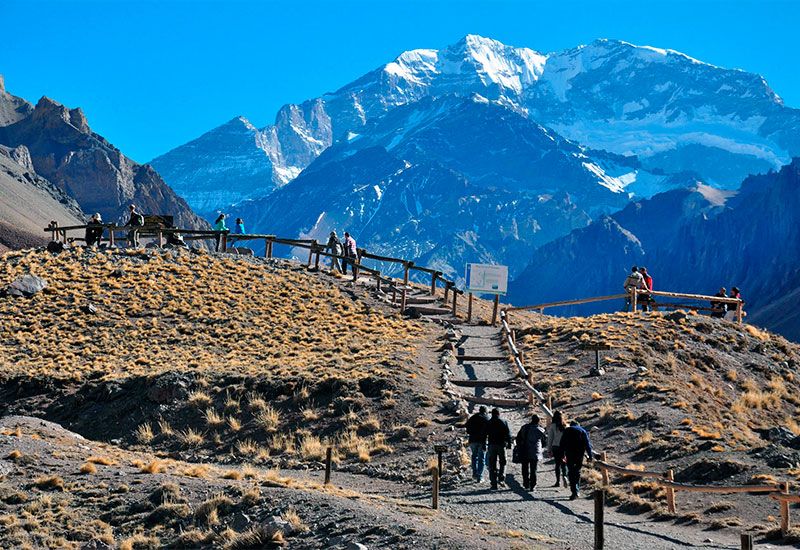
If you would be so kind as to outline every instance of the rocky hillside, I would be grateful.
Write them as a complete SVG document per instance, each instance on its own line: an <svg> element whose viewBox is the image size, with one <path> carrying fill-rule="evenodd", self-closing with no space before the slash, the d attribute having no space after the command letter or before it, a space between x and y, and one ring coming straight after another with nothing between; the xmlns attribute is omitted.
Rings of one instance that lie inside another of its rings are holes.
<svg viewBox="0 0 800 550"><path fill-rule="evenodd" d="M517 341L534 373L535 387L553 399L554 407L581 422L589 431L597 450L608 452L611 463L654 471L674 470L676 481L699 484L739 484L788 481L796 488L800 479L800 346L753 327L678 311L670 313L606 314L583 318L564 319L532 314L510 316L517 331ZM685 522L703 521L765 532L775 529L775 504L763 498L728 498L721 502L718 495L696 495L697 499L680 498L682 505L705 513L686 514ZM664 513L664 491L649 482L636 482L630 490L631 480L616 475L612 496L630 510ZM584 343L606 343L612 348L602 354L603 375L593 377L589 372L595 361L594 352L581 350Z"/></svg>
<svg viewBox="0 0 800 550"><path fill-rule="evenodd" d="M25 146L10 148L0 145L0 253L12 249L25 248L45 244L48 237L42 230L53 219L63 226L82 224L85 218L78 204L62 190L36 174L29 152Z"/></svg>
<svg viewBox="0 0 800 550"><path fill-rule="evenodd" d="M100 212L106 221L125 222L128 204L136 203L145 213L162 214L174 216L176 225L191 228L207 227L206 223L195 215L184 201L171 190L151 167L133 162L101 136L93 132L80 108L70 109L46 97L41 98L35 107L0 88L0 144L13 148L23 146L28 150L33 170L40 177L46 179L78 203L84 212Z"/></svg>
<svg viewBox="0 0 800 550"><path fill-rule="evenodd" d="M796 160L777 172L748 178L736 194L718 192L701 185L693 190L674 191L632 204L623 210L534 251L529 266L512 285L511 292L515 303L526 304L618 293L631 264L646 265L654 278L657 289L712 294L722 287L738 286L742 289L749 314L748 321L774 329L793 339L800 338L800 326L797 322L797 288L800 281L796 251L800 242L798 227L800 212L797 191L800 184L800 161ZM564 310L570 313L608 310L607 303L580 309Z"/></svg>

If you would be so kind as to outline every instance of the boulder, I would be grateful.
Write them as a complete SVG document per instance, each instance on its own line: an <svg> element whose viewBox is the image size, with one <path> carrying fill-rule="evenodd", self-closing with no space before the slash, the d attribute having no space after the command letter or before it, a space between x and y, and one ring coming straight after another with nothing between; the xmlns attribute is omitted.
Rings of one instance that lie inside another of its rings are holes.
<svg viewBox="0 0 800 550"><path fill-rule="evenodd" d="M355 542L350 542L345 548L345 550L368 550L367 546L361 543Z"/></svg>
<svg viewBox="0 0 800 550"><path fill-rule="evenodd" d="M65 246L62 242L58 241L50 241L47 246L47 251L56 254L63 252L65 248Z"/></svg>
<svg viewBox="0 0 800 550"><path fill-rule="evenodd" d="M273 532L280 531L286 534L291 534L294 530L291 523L279 516L271 516L264 522L263 527L269 532Z"/></svg>
<svg viewBox="0 0 800 550"><path fill-rule="evenodd" d="M6 289L6 295L19 296L29 297L41 291L49 285L43 278L27 274L17 279L8 285Z"/></svg>

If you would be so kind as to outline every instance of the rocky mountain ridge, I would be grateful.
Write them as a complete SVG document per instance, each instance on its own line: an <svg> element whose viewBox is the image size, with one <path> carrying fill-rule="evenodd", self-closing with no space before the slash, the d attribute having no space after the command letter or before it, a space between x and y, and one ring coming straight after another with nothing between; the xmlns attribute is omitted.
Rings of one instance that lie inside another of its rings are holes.
<svg viewBox="0 0 800 550"><path fill-rule="evenodd" d="M105 139L92 131L81 108L70 109L47 97L42 97L34 107L22 99L2 91L0 95L0 111L4 124L0 124L0 144L16 149L23 147L28 152L31 172L46 179L78 203L84 212L100 212L106 221L125 222L128 204L135 203L146 213L172 215L179 226L200 228L208 225L193 213L184 200L174 193L151 167L133 162Z"/></svg>

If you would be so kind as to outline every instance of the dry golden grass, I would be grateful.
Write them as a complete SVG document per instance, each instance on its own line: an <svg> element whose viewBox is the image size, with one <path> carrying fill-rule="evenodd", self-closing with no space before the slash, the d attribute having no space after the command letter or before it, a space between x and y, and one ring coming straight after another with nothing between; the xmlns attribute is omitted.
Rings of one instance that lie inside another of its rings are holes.
<svg viewBox="0 0 800 550"><path fill-rule="evenodd" d="M63 491L65 490L65 485L64 481L61 477L53 475L54 476L43 476L38 478L34 480L34 485L39 488L42 489L58 490Z"/></svg>
<svg viewBox="0 0 800 550"><path fill-rule="evenodd" d="M142 444L147 444L151 442L154 438L154 434L151 426L148 422L137 427L134 435L137 441Z"/></svg>
<svg viewBox="0 0 800 550"><path fill-rule="evenodd" d="M206 478L210 470L209 466L201 465L193 465L183 470L182 474L189 477L202 478Z"/></svg>
<svg viewBox="0 0 800 550"><path fill-rule="evenodd" d="M254 420L257 425L264 430L269 433L277 431L280 421L280 415L278 411L266 403L254 416Z"/></svg>
<svg viewBox="0 0 800 550"><path fill-rule="evenodd" d="M289 507L282 515L282 518L290 524L292 528L295 532L305 532L309 530L309 528L297 512L293 507Z"/></svg>
<svg viewBox="0 0 800 550"><path fill-rule="evenodd" d="M110 458L104 456L100 456L92 455L85 460L89 463L104 465L114 465L115 461Z"/></svg>
<svg viewBox="0 0 800 550"><path fill-rule="evenodd" d="M153 460L145 465L141 466L140 471L143 473L148 473L153 474L160 473L164 472L166 468L165 464L157 460Z"/></svg>
<svg viewBox="0 0 800 550"><path fill-rule="evenodd" d="M186 430L178 433L178 437L183 444L188 447L196 447L201 445L205 442L205 438L203 434L190 428Z"/></svg>
<svg viewBox="0 0 800 550"><path fill-rule="evenodd" d="M300 439L298 451L302 460L309 460L318 461L323 459L326 454L326 447L318 436L310 435L305 435Z"/></svg>
<svg viewBox="0 0 800 550"><path fill-rule="evenodd" d="M88 462L84 464L83 464L80 469L80 473L85 474L93 474L97 472L97 468L96 467L93 463L89 462Z"/></svg>
<svg viewBox="0 0 800 550"><path fill-rule="evenodd" d="M214 408L209 408L205 411L204 415L206 423L209 427L217 427L223 425L225 422L225 418L219 414Z"/></svg>
<svg viewBox="0 0 800 550"><path fill-rule="evenodd" d="M0 300L0 371L5 376L48 376L66 379L79 378L82 373L99 373L108 378L158 374L167 370L190 370L201 373L294 375L308 371L318 376L332 372L348 378L375 375L378 371L405 378L413 367L406 359L416 355L416 343L425 330L420 323L385 314L357 302L323 279L301 270L203 254L144 251L86 253L79 248L55 255L30 251L6 253L0 262L0 287L27 273L46 278L50 287L30 300ZM89 301L98 308L97 316L86 316L75 304ZM211 403L196 393L191 397L192 403L205 410ZM349 327L346 346L341 339L343 327ZM392 369L380 364L391 357ZM111 276L118 268L125 272L121 277ZM304 400L302 387L296 399ZM124 334L126 345L118 345Z"/></svg>
<svg viewBox="0 0 800 550"><path fill-rule="evenodd" d="M9 452L9 453L6 457L6 459L15 461L22 457L23 453L20 451L16 449L13 450Z"/></svg>

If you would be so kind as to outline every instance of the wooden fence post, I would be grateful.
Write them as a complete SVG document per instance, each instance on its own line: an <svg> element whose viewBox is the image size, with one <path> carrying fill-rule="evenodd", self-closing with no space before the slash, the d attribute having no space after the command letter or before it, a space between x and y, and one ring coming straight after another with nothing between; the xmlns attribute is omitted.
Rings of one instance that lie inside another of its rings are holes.
<svg viewBox="0 0 800 550"><path fill-rule="evenodd" d="M411 262L404 262L404 278L403 282L404 286L407 286L409 282L409 273Z"/></svg>
<svg viewBox="0 0 800 550"><path fill-rule="evenodd" d="M273 246L274 242L273 239L270 238L268 242L268 249L267 256L268 258L272 258L273 256Z"/></svg>
<svg viewBox="0 0 800 550"><path fill-rule="evenodd" d="M495 327L497 319L499 304L499 295L496 294L494 298L493 311L492 316L491 325Z"/></svg>
<svg viewBox="0 0 800 550"><path fill-rule="evenodd" d="M439 495L440 483L439 472L438 468L434 468L432 474L433 474L432 493L432 509L437 510L439 509Z"/></svg>
<svg viewBox="0 0 800 550"><path fill-rule="evenodd" d="M431 277L431 288L430 292L431 296L435 296L436 292L436 283L438 275L438 272L434 272Z"/></svg>
<svg viewBox="0 0 800 550"><path fill-rule="evenodd" d="M453 317L457 317L457 300L458 292L454 289L453 293L452 312Z"/></svg>
<svg viewBox="0 0 800 550"><path fill-rule="evenodd" d="M446 282L445 285L445 289L443 301L446 304L448 300L451 282Z"/></svg>
<svg viewBox="0 0 800 550"><path fill-rule="evenodd" d="M320 248L315 246L316 250L315 263L315 270L319 270L320 258L320 254L321 250Z"/></svg>
<svg viewBox="0 0 800 550"><path fill-rule="evenodd" d="M666 496L667 500L668 512L672 514L676 513L675 490L672 486L666 486ZM673 469L669 469L665 475L666 479L670 482L674 482L674 473Z"/></svg>
<svg viewBox="0 0 800 550"><path fill-rule="evenodd" d="M471 293L472 292L468 293L468 305L467 322L470 323L472 318L473 295L472 293Z"/></svg>
<svg viewBox="0 0 800 550"><path fill-rule="evenodd" d="M227 232L223 232L221 236L221 242L222 252L227 252Z"/></svg>
<svg viewBox="0 0 800 550"><path fill-rule="evenodd" d="M634 288L632 290L631 302L632 306L632 312L636 314L638 307L638 289Z"/></svg>
<svg viewBox="0 0 800 550"><path fill-rule="evenodd" d="M308 268L310 268L312 263L312 260L314 249L316 245L316 240L313 240L309 249L309 255L307 265Z"/></svg>
<svg viewBox="0 0 800 550"><path fill-rule="evenodd" d="M159 248L163 248L164 244L163 239L163 231L158 231L158 242Z"/></svg>
<svg viewBox="0 0 800 550"><path fill-rule="evenodd" d="M114 248L115 244L115 229L114 225L112 225L108 228L109 232L109 246Z"/></svg>
<svg viewBox="0 0 800 550"><path fill-rule="evenodd" d="M741 550L753 550L754 546L753 541L753 535L746 533L740 533Z"/></svg>
<svg viewBox="0 0 800 550"><path fill-rule="evenodd" d="M602 550L604 546L604 512L605 490L594 490L594 550Z"/></svg>
<svg viewBox="0 0 800 550"><path fill-rule="evenodd" d="M781 532L783 536L786 536L791 526L790 521L790 504L788 500L780 500L781 524ZM785 494L789 494L789 482L784 482L781 493Z"/></svg>
<svg viewBox="0 0 800 550"><path fill-rule="evenodd" d="M740 300L737 304L736 311L736 315L737 323L740 324L743 322L743 304Z"/></svg>
<svg viewBox="0 0 800 550"><path fill-rule="evenodd" d="M405 312L407 300L407 288L404 286L402 290L401 299L401 305L400 309L401 315Z"/></svg>
<svg viewBox="0 0 800 550"><path fill-rule="evenodd" d="M359 269L361 261L362 255L364 251L363 249L358 249L357 247L356 263L353 267L353 281L357 280L360 271Z"/></svg>
<svg viewBox="0 0 800 550"><path fill-rule="evenodd" d="M609 476L608 469L602 466L601 470L602 482L604 487L608 486L610 481ZM604 450L601 454L601 459L603 463L607 464L607 452Z"/></svg>
<svg viewBox="0 0 800 550"><path fill-rule="evenodd" d="M379 270L375 275L376 279L376 289L379 293L381 290L381 274Z"/></svg>
<svg viewBox="0 0 800 550"><path fill-rule="evenodd" d="M331 481L331 475L332 453L332 447L328 446L326 451L325 466L325 473L324 484L329 485Z"/></svg>
<svg viewBox="0 0 800 550"><path fill-rule="evenodd" d="M553 409L553 402L552 395L550 394L548 394L547 401L547 407L552 413Z"/></svg>

